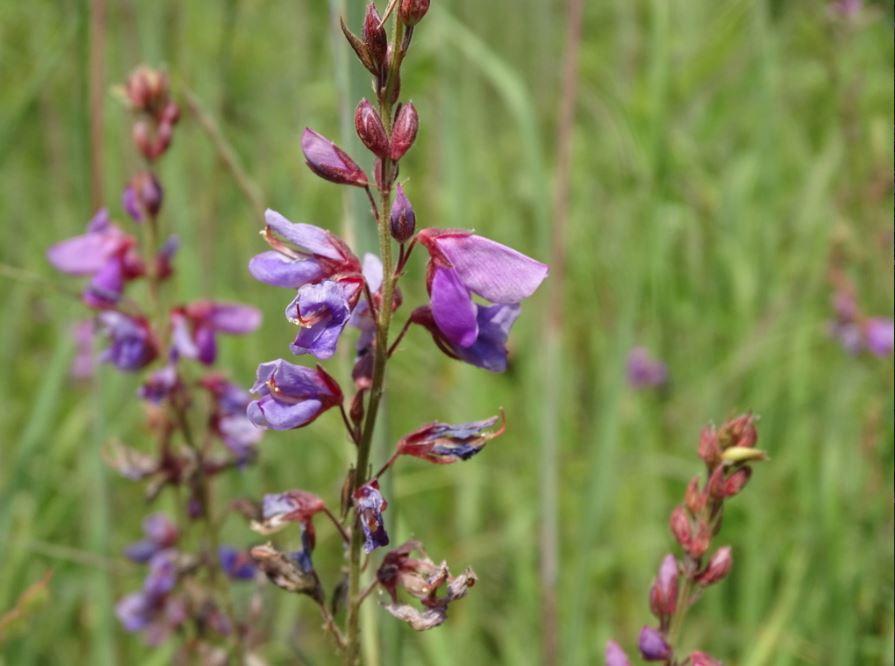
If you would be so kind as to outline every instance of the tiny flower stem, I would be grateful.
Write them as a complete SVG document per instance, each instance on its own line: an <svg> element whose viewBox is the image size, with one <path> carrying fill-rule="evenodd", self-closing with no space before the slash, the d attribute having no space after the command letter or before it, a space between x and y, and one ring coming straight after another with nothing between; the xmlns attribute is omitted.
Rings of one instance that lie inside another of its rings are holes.
<svg viewBox="0 0 895 666"><path fill-rule="evenodd" d="M378 580L374 579L365 590L361 593L358 603L359 605L363 603L377 588L379 584Z"/></svg>
<svg viewBox="0 0 895 666"><path fill-rule="evenodd" d="M371 207L371 212L374 219L378 221L379 217L379 211L375 199L369 186L365 186L364 189Z"/></svg>
<svg viewBox="0 0 895 666"><path fill-rule="evenodd" d="M379 479L392 465L397 459L400 455L400 451L396 450L384 464L380 469L374 476L375 479Z"/></svg>
<svg viewBox="0 0 895 666"><path fill-rule="evenodd" d="M349 535L343 526L333 513L332 513L328 507L323 508L323 512L336 528L342 538L343 542L348 543L350 542L350 537Z"/></svg>
<svg viewBox="0 0 895 666"><path fill-rule="evenodd" d="M343 422L349 435L356 446L359 446L359 438L356 429L352 424L344 407L344 403L340 403L339 407Z"/></svg>
<svg viewBox="0 0 895 666"><path fill-rule="evenodd" d="M412 320L409 316L408 318L397 336L394 341L391 345L388 352L389 359L395 352L412 324Z"/></svg>

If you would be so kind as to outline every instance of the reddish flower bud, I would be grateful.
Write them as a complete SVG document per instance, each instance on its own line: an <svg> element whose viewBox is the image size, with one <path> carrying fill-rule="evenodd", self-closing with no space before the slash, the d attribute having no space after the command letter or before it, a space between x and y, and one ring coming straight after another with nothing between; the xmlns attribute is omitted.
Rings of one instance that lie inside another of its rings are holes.
<svg viewBox="0 0 895 666"><path fill-rule="evenodd" d="M356 109L354 118L356 131L363 144L372 152L380 158L386 158L389 153L389 139L381 119L376 111L367 100L363 99Z"/></svg>
<svg viewBox="0 0 895 666"><path fill-rule="evenodd" d="M364 44L372 62L379 70L385 65L388 47L388 37L380 16L374 2L370 2L365 13L363 28L363 34Z"/></svg>
<svg viewBox="0 0 895 666"><path fill-rule="evenodd" d="M706 494L700 490L698 477L694 477L688 485L685 494L685 505L692 515L698 515L705 507L708 499Z"/></svg>
<svg viewBox="0 0 895 666"><path fill-rule="evenodd" d="M396 196L392 206L390 217L390 228L392 237L400 243L404 243L411 238L415 230L415 213L409 200L406 196L402 186L399 183L396 188Z"/></svg>
<svg viewBox="0 0 895 666"><path fill-rule="evenodd" d="M392 134L390 156L392 160L397 161L403 157L413 144L417 134L419 123L418 116L415 108L412 103L407 103L402 106L397 115Z"/></svg>
<svg viewBox="0 0 895 666"><path fill-rule="evenodd" d="M654 615L660 619L671 615L675 613L678 594L678 580L679 576L677 562L674 556L670 554L663 559L658 574L652 585L650 592L650 607Z"/></svg>
<svg viewBox="0 0 895 666"><path fill-rule="evenodd" d="M332 142L313 130L306 128L302 134L301 143L301 148L309 168L320 177L333 183L364 187L368 183L366 175L360 167L343 151Z"/></svg>
<svg viewBox="0 0 895 666"><path fill-rule="evenodd" d="M173 127L170 123L162 122L158 127L156 134L155 141L152 147L150 156L148 156L150 160L154 160L163 154L167 150L171 143L173 136Z"/></svg>
<svg viewBox="0 0 895 666"><path fill-rule="evenodd" d="M715 659L706 653L697 651L690 654L689 657L690 666L722 666L721 662Z"/></svg>
<svg viewBox="0 0 895 666"><path fill-rule="evenodd" d="M732 565L732 550L728 545L719 549L711 558L705 569L697 576L696 581L701 585L708 586L723 580L728 574Z"/></svg>
<svg viewBox="0 0 895 666"><path fill-rule="evenodd" d="M731 474L725 481L723 487L723 495L728 498L737 495L745 486L751 477L752 469L748 467L742 467Z"/></svg>
<svg viewBox="0 0 895 666"><path fill-rule="evenodd" d="M179 121L180 117L180 108L175 102L169 102L164 108L161 117L162 122L172 125L176 125Z"/></svg>
<svg viewBox="0 0 895 666"><path fill-rule="evenodd" d="M652 627L644 626L639 637L638 646L642 656L647 661L666 661L672 656L672 649L660 631Z"/></svg>
<svg viewBox="0 0 895 666"><path fill-rule="evenodd" d="M721 462L721 450L716 429L712 426L706 426L701 433L698 452L699 456L711 470Z"/></svg>
<svg viewBox="0 0 895 666"><path fill-rule="evenodd" d="M703 556L707 551L709 547L712 535L710 526L706 523L700 523L695 531L692 535L688 544L684 545L685 549L690 556L697 559Z"/></svg>
<svg viewBox="0 0 895 666"><path fill-rule="evenodd" d="M689 545L692 537L692 531L690 521L685 508L682 506L678 506L672 512L670 518L670 528L672 533L680 545L685 548Z"/></svg>
<svg viewBox="0 0 895 666"><path fill-rule="evenodd" d="M132 130L132 139L135 145L142 155L148 159L151 159L152 153L152 147L153 143L148 122L141 120L134 123Z"/></svg>
<svg viewBox="0 0 895 666"><path fill-rule="evenodd" d="M726 479L724 467L718 466L712 473L706 485L706 490L709 496L715 500L719 500L725 498L725 487Z"/></svg>
<svg viewBox="0 0 895 666"><path fill-rule="evenodd" d="M423 18L429 9L430 0L401 0L399 7L399 17L402 22L408 26L413 26Z"/></svg>

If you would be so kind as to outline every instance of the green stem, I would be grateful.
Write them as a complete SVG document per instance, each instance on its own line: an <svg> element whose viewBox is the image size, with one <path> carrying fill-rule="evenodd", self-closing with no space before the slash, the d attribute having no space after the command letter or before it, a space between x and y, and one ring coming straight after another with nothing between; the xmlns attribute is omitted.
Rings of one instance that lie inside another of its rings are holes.
<svg viewBox="0 0 895 666"><path fill-rule="evenodd" d="M369 475L371 445L383 393L389 348L389 330L391 323L396 275L395 276L389 220L394 162L385 158L382 163L382 184L377 224L380 255L384 277L377 323L377 338L374 356L372 383L365 421L357 451L353 487L358 488L368 481ZM361 589L361 548L363 541L363 534L356 516L352 523L349 550L349 579L348 606L346 624L346 649L344 653L344 665L355 666L360 663L360 607L366 596ZM391 137L393 104L389 101L392 96L391 89L396 84L403 54L400 49L404 36L404 24L396 19L393 40L394 49L399 55L393 58L386 85L379 99L379 112L387 133Z"/></svg>

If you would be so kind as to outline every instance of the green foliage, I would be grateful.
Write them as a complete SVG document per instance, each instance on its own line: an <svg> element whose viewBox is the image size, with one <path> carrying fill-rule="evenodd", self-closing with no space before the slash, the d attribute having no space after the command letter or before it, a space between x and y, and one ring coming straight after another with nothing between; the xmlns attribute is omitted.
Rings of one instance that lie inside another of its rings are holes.
<svg viewBox="0 0 895 666"><path fill-rule="evenodd" d="M564 341L560 468L560 646L568 664L598 664L606 638L632 643L648 616L647 589L661 557L671 546L666 517L699 463L694 452L701 424L752 408L760 417L761 446L772 456L731 506L721 538L735 547L733 575L703 600L689 618L685 640L736 664L893 663L893 359L849 358L826 333L830 296L826 275L832 240L845 247L849 272L869 313L892 315L892 7L873 3L852 26L833 22L823 1L616 0L587 3L574 155ZM0 277L0 615L51 567L50 602L30 611L28 633L17 632L0 649L2 666L55 663L166 663L113 624L111 602L138 582L139 572L118 556L137 536L145 508L139 487L108 474L96 461L101 442L110 436L145 445L134 381L103 369L96 390L69 382L70 325L85 314L76 302L40 286ZM513 341L514 366L502 377L445 361L421 331L413 331L393 366L378 462L396 438L425 421L484 418L506 408L509 431L471 464L440 467L402 460L389 492L395 542L419 532L433 557L475 567L481 582L442 629L418 636L372 609L382 664L535 663L539 648L537 506L544 293L524 310ZM549 258L550 179L563 41L562 3L537 0L432 2L403 83L421 114L421 135L402 167L421 226L469 226L538 258ZM109 2L107 77L118 83L138 61L166 65L210 107L270 205L291 218L343 229L342 193L303 168L297 138L305 124L337 137L345 91L363 91L361 69L335 60L328 3L243 0L223 2ZM0 13L0 261L58 281L42 257L49 243L79 232L88 219L87 1L3 3ZM212 295L257 303L267 317L258 334L223 342L223 363L237 381L249 384L257 362L288 355L291 327L280 314L289 294L253 282L243 267L262 248L252 213L195 122L186 116L161 174L166 190L165 223L183 238L176 289L187 299ZM302 487L335 501L339 489L319 481L340 478L350 452L334 411L311 430L268 435L259 466L228 482L229 497ZM271 663L330 663L313 607L271 592ZM105 193L114 216L121 218L119 191L136 162L127 140L127 118L111 94L106 99ZM674 381L666 395L636 394L625 384L624 357L640 342L668 361ZM253 543L254 536L234 517L224 532L234 545ZM355 237L371 238L362 202L353 201ZM408 304L424 297L422 265L418 258ZM319 548L338 550L337 540L322 527Z"/></svg>

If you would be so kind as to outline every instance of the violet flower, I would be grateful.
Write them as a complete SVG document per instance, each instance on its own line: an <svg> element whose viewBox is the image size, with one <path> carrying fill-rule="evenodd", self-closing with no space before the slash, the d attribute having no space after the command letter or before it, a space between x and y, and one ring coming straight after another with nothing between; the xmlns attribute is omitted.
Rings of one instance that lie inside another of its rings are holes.
<svg viewBox="0 0 895 666"><path fill-rule="evenodd" d="M351 316L363 290L363 279L359 276L349 276L336 280L326 280L320 283L303 285L298 291L296 296L285 310L286 318L301 327L290 348L295 355L310 354L319 359L328 359L334 355L340 337Z"/></svg>
<svg viewBox="0 0 895 666"><path fill-rule="evenodd" d="M60 242L50 247L47 252L48 261L58 270L69 275L92 277L84 292L83 299L88 306L98 309L112 308L121 297L126 282L142 275L145 270L135 248L135 239L112 224L106 209L100 209L88 224L86 233Z"/></svg>
<svg viewBox="0 0 895 666"><path fill-rule="evenodd" d="M256 381L251 391L261 397L248 405L247 415L255 425L276 430L287 430L301 427L310 423L326 410L341 403L343 396L338 383L320 367L313 369L292 364L280 359L264 363L258 367Z"/></svg>
<svg viewBox="0 0 895 666"><path fill-rule="evenodd" d="M514 305L532 295L547 275L549 269L546 265L499 243L463 230L440 230L431 228L420 231L417 237L430 253L428 280L431 310L435 322L446 340L460 348L467 348L475 344L479 336L478 306L471 297L475 294L495 304Z"/></svg>
<svg viewBox="0 0 895 666"><path fill-rule="evenodd" d="M261 324L261 314L259 310L250 306L210 301L198 301L176 309L171 314L173 346L181 357L195 359L206 365L212 365L216 359L217 351L216 333L224 333L238 335L253 332Z"/></svg>
<svg viewBox="0 0 895 666"><path fill-rule="evenodd" d="M202 385L213 397L214 403L210 420L210 428L233 454L239 463L246 463L253 459L258 445L263 437L263 430L252 423L247 416L246 411L251 400L250 394L218 374L211 374L202 379Z"/></svg>
<svg viewBox="0 0 895 666"><path fill-rule="evenodd" d="M660 631L652 627L644 626L640 634L638 644L639 649L643 658L648 661L666 661L671 655L671 648Z"/></svg>
<svg viewBox="0 0 895 666"><path fill-rule="evenodd" d="M263 234L272 250L257 255L249 262L249 271L254 278L266 284L280 287L297 289L306 284L310 284L341 273L355 274L360 272L360 264L357 258L342 240L322 228L303 223L293 223L277 212L269 209L265 213L266 228Z"/></svg>
<svg viewBox="0 0 895 666"><path fill-rule="evenodd" d="M866 348L873 354L880 357L891 355L895 344L895 323L892 319L884 318L871 318L866 323L864 332Z"/></svg>
<svg viewBox="0 0 895 666"><path fill-rule="evenodd" d="M160 209L163 201L163 189L154 175L150 172L140 172L134 176L122 193L122 207L135 222L143 222L145 214L155 218Z"/></svg>
<svg viewBox="0 0 895 666"><path fill-rule="evenodd" d="M668 381L668 373L666 365L652 356L648 350L643 347L634 347L629 354L627 362L627 375L630 386L636 390L661 387Z"/></svg>
<svg viewBox="0 0 895 666"><path fill-rule="evenodd" d="M426 328L441 351L451 357L492 372L500 373L506 371L508 360L507 340L511 329L522 310L518 304L506 305L476 306L477 337L471 345L463 347L454 343L446 337L436 323L431 307L423 306L412 313L413 322Z"/></svg>
<svg viewBox="0 0 895 666"><path fill-rule="evenodd" d="M110 362L122 371L131 372L139 370L153 361L158 356L158 346L154 336L145 319L130 316L114 311L104 311L99 317L101 329L109 339L109 347L100 354L100 360L104 362Z"/></svg>
<svg viewBox="0 0 895 666"><path fill-rule="evenodd" d="M145 518L142 525L144 536L142 540L127 547L124 554L134 562L147 563L157 554L174 546L177 542L180 535L176 527L165 514L157 513Z"/></svg>
<svg viewBox="0 0 895 666"><path fill-rule="evenodd" d="M138 391L138 397L154 404L160 404L166 399L176 390L180 387L180 378L177 370L176 363L172 361L168 363L165 367L155 372L143 383Z"/></svg>
<svg viewBox="0 0 895 666"><path fill-rule="evenodd" d="M354 491L353 497L354 502L364 534L364 552L370 553L377 548L389 545L389 538L385 528L382 514L389 505L380 492L378 481L372 480Z"/></svg>
<svg viewBox="0 0 895 666"><path fill-rule="evenodd" d="M257 569L253 561L248 552L227 546L221 546L218 552L221 569L225 572L227 576L233 580L252 580L255 576Z"/></svg>
<svg viewBox="0 0 895 666"><path fill-rule="evenodd" d="M624 650L614 641L608 641L605 650L605 666L630 666L630 662Z"/></svg>

